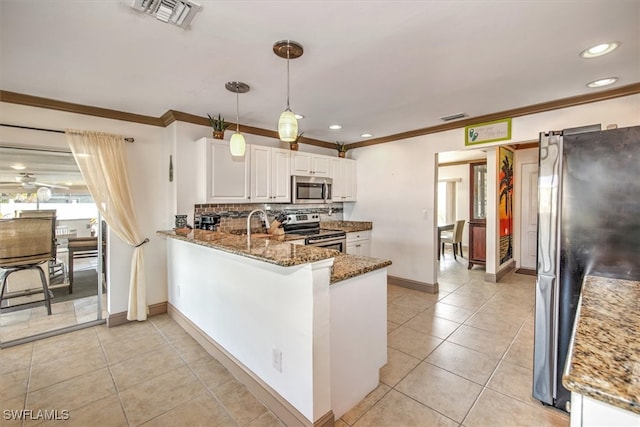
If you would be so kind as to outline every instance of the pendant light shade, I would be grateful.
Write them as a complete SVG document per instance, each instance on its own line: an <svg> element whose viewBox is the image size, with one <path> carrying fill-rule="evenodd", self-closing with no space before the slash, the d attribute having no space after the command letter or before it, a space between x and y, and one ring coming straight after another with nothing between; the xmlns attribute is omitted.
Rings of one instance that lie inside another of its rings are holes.
<svg viewBox="0 0 640 427"><path fill-rule="evenodd" d="M294 114L291 110L287 109L280 116L278 123L278 132L280 140L287 142L292 142L296 140L298 133L298 124Z"/></svg>
<svg viewBox="0 0 640 427"><path fill-rule="evenodd" d="M242 134L237 132L231 136L230 143L230 151L232 156L243 156L245 153L245 140Z"/></svg>
<svg viewBox="0 0 640 427"><path fill-rule="evenodd" d="M298 127L297 120L289 105L289 91L290 87L289 80L289 60L302 56L303 52L303 48L299 43L289 40L277 41L273 46L273 50L276 55L287 60L287 105L285 110L280 116L278 123L278 132L280 140L287 142L291 142L295 141L298 135Z"/></svg>
<svg viewBox="0 0 640 427"><path fill-rule="evenodd" d="M236 133L233 134L230 140L230 152L232 156L244 156L246 147L245 138L239 131L239 94L248 92L250 88L247 84L240 82L227 82L224 87L230 91L236 93L237 118L236 121Z"/></svg>

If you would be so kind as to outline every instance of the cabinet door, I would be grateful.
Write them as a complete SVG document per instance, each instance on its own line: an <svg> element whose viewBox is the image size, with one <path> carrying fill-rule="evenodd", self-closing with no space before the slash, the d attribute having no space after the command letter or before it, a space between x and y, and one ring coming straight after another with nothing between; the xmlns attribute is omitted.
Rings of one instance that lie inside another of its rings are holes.
<svg viewBox="0 0 640 427"><path fill-rule="evenodd" d="M291 154L291 175L311 176L312 164L312 155L309 153L305 153L294 151Z"/></svg>
<svg viewBox="0 0 640 427"><path fill-rule="evenodd" d="M201 157L198 166L198 181L197 185L198 199L201 203L223 203L246 202L250 199L250 150L242 157L231 156L228 141L203 138L197 141Z"/></svg>
<svg viewBox="0 0 640 427"><path fill-rule="evenodd" d="M315 176L324 177L330 177L330 161L331 157L327 156L317 155L312 155L312 162L311 175Z"/></svg>
<svg viewBox="0 0 640 427"><path fill-rule="evenodd" d="M350 255L358 255L357 251L358 251L359 248L356 248L356 242L347 242L346 247L346 253Z"/></svg>
<svg viewBox="0 0 640 427"><path fill-rule="evenodd" d="M271 200L274 202L291 203L291 193L290 150L274 148L272 149L271 170Z"/></svg>
<svg viewBox="0 0 640 427"><path fill-rule="evenodd" d="M360 255L365 256L371 256L371 242L368 238L367 240L363 240L358 244L362 245L360 247Z"/></svg>
<svg viewBox="0 0 640 427"><path fill-rule="evenodd" d="M250 178L251 182L251 202L267 202L271 200L271 186L272 152L270 147L252 145L250 146L251 156L251 174Z"/></svg>
<svg viewBox="0 0 640 427"><path fill-rule="evenodd" d="M343 170L342 174L343 184L343 201L356 201L356 173L357 173L355 160L347 159L343 159Z"/></svg>
<svg viewBox="0 0 640 427"><path fill-rule="evenodd" d="M356 162L350 159L332 158L330 161L330 176L333 180L332 197L332 202L337 202L356 201Z"/></svg>
<svg viewBox="0 0 640 427"><path fill-rule="evenodd" d="M330 159L330 176L332 179L332 202L342 202L344 198L344 194L343 163L342 159L338 158Z"/></svg>
<svg viewBox="0 0 640 427"><path fill-rule="evenodd" d="M472 268L474 264L479 264L484 265L486 262L486 224L487 184L487 167L485 162L470 163L470 209L469 232L469 256L468 269Z"/></svg>

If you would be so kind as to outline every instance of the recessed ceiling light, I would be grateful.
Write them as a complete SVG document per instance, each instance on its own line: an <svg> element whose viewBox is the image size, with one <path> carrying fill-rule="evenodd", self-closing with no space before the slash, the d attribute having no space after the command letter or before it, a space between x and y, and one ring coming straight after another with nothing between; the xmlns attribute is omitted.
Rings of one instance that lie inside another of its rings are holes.
<svg viewBox="0 0 640 427"><path fill-rule="evenodd" d="M65 185L70 186L74 185L73 184L73 182L65 182Z"/></svg>
<svg viewBox="0 0 640 427"><path fill-rule="evenodd" d="M621 45L619 42L611 42L607 43L600 44L584 50L579 55L584 58L593 58L601 56L611 52Z"/></svg>
<svg viewBox="0 0 640 427"><path fill-rule="evenodd" d="M370 133L362 133L360 136L363 138L368 138L374 136Z"/></svg>
<svg viewBox="0 0 640 427"><path fill-rule="evenodd" d="M11 165L10 167L15 170L23 170L27 167L21 164L13 164L15 165Z"/></svg>
<svg viewBox="0 0 640 427"><path fill-rule="evenodd" d="M300 120L305 118L305 116L304 115L295 113L294 115L297 120Z"/></svg>
<svg viewBox="0 0 640 427"><path fill-rule="evenodd" d="M329 126L329 129L334 130L338 130L342 129L342 126L338 124L334 124Z"/></svg>
<svg viewBox="0 0 640 427"><path fill-rule="evenodd" d="M616 77L609 77L611 78L606 78L593 81L587 84L588 87L593 88L597 88L610 85L616 82L619 79Z"/></svg>

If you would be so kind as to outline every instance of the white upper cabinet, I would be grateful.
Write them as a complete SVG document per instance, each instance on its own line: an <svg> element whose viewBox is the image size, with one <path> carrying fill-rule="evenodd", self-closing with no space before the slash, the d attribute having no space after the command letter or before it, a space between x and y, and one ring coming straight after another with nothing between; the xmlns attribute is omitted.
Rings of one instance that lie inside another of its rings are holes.
<svg viewBox="0 0 640 427"><path fill-rule="evenodd" d="M291 151L291 175L326 177L330 177L330 161L331 157L327 156L314 154L295 151Z"/></svg>
<svg viewBox="0 0 640 427"><path fill-rule="evenodd" d="M202 138L196 141L198 149L197 178L197 203L247 203L250 199L250 149L246 151L245 156L235 157L231 155L228 141L208 138Z"/></svg>
<svg viewBox="0 0 640 427"><path fill-rule="evenodd" d="M286 203L290 202L290 163L289 150L255 145L248 146L251 153L250 158L251 167L250 184L250 198L251 202L271 202Z"/></svg>
<svg viewBox="0 0 640 427"><path fill-rule="evenodd" d="M356 201L356 173L357 173L355 160L339 158L330 158L330 168L333 185L332 192L332 202L341 202Z"/></svg>

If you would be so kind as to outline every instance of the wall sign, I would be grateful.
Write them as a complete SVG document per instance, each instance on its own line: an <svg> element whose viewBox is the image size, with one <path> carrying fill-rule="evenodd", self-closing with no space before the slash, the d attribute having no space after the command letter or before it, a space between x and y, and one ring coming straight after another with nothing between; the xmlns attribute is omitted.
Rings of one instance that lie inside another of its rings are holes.
<svg viewBox="0 0 640 427"><path fill-rule="evenodd" d="M511 118L482 123L465 127L465 146L468 146L493 142L511 139Z"/></svg>

